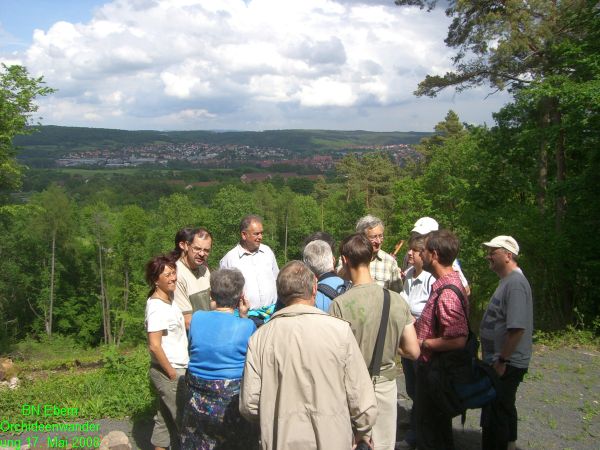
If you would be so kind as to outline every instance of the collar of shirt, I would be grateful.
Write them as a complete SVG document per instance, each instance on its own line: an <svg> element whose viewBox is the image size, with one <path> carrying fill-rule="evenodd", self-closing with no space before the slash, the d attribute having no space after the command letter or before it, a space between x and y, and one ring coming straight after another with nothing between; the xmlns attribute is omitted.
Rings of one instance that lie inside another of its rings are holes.
<svg viewBox="0 0 600 450"><path fill-rule="evenodd" d="M425 282L432 274L424 270L422 270L420 274L415 278L413 278L413 283L422 283L424 284Z"/></svg>
<svg viewBox="0 0 600 450"><path fill-rule="evenodd" d="M382 261L383 259L383 252L380 248L380 251L379 249L375 255L375 259L380 260L378 261Z"/></svg>
<svg viewBox="0 0 600 450"><path fill-rule="evenodd" d="M259 247L255 252L250 252L243 247L238 242L237 247L237 253L239 258L241 259L245 255L249 256L255 254L259 252L264 253L263 246L261 243Z"/></svg>

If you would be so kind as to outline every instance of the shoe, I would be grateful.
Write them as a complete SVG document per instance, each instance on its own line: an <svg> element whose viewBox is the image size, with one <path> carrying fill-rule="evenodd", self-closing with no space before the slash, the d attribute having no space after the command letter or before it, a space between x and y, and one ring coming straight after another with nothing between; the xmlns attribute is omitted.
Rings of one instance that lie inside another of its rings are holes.
<svg viewBox="0 0 600 450"><path fill-rule="evenodd" d="M416 449L416 445L411 444L404 440L402 441L396 442L394 449L395 450L414 450Z"/></svg>

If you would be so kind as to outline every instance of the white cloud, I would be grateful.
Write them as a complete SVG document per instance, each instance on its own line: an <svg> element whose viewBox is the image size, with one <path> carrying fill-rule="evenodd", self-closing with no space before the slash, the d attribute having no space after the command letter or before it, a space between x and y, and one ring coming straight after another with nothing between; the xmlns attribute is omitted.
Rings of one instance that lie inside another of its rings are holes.
<svg viewBox="0 0 600 450"><path fill-rule="evenodd" d="M49 86L57 88L58 92L42 102L40 111L44 116L44 123L79 124L88 119L95 126L118 126L122 128L241 128L255 129L327 126L331 128L396 129L431 129L444 115L433 117L412 94L426 73L442 73L450 68L450 54L443 44L448 21L440 10L429 13L412 8L395 7L392 1L302 0L115 0L97 9L92 20L87 23L58 22L46 30L35 30L32 43L25 53L12 56L12 60L22 61L34 75L43 75ZM407 121L381 120L392 112Z"/></svg>

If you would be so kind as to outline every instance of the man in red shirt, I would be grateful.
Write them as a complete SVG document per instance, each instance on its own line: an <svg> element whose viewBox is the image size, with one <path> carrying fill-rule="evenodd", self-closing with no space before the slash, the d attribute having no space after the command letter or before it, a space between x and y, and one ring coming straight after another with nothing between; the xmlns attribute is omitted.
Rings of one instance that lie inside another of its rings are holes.
<svg viewBox="0 0 600 450"><path fill-rule="evenodd" d="M458 255L459 247L459 239L449 230L438 230L428 234L424 249L421 253L424 269L434 275L437 280L432 286L431 294L416 324L417 335L421 348L421 354L417 366L417 380L415 406L418 449L441 449L450 450L454 449L452 430L452 418L444 415L426 388L423 374L429 361L436 357L436 353L464 348L468 335L468 327L465 309L468 315L467 295L457 272L453 269L452 264ZM441 289L447 285L454 285L462 292L465 307L456 293L450 289Z"/></svg>

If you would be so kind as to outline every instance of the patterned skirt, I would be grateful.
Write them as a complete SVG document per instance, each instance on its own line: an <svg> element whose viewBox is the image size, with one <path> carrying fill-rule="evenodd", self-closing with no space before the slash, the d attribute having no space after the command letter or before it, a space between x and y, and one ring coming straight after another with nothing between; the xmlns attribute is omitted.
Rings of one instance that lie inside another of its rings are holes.
<svg viewBox="0 0 600 450"><path fill-rule="evenodd" d="M186 378L191 397L184 410L182 425L181 450L218 450L257 449L259 437L258 426L251 424L244 419L239 412L240 379L222 380L206 380L193 375L188 372Z"/></svg>

